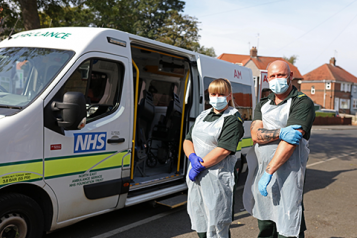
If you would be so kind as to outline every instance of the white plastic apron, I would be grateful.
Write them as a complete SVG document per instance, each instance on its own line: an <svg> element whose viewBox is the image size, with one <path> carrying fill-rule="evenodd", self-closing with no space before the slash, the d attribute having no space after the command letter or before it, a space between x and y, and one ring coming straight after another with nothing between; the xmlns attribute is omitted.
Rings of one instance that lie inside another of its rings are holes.
<svg viewBox="0 0 357 238"><path fill-rule="evenodd" d="M192 229L200 233L206 232L208 238L228 238L229 228L232 221L233 187L234 189L234 167L237 160L236 155L229 155L219 163L205 170L198 175L195 182L191 181L187 175L186 179L188 187L188 198L187 207L188 213L191 219ZM219 136L221 132L225 117L234 114L239 111L230 106L220 118L212 122L202 121L209 113L212 109L204 110L197 118L192 133L192 139L195 152L199 157L203 158L212 150L217 147ZM191 168L190 163L188 172Z"/></svg>
<svg viewBox="0 0 357 238"><path fill-rule="evenodd" d="M305 170L309 152L308 145L308 141L303 138L295 149L291 157L274 173L270 182L267 188L268 195L265 197L261 195L258 189L258 183L266 168L273 157L279 144L280 140L265 144L255 144L254 148L247 154L247 159L249 171L245 186L243 197L244 208L255 217L260 220L270 220L275 222L280 235L291 237L297 237L300 231L302 211L302 201ZM279 106L270 104L270 100L261 107L263 125L265 129L278 129L286 127L289 116L291 102L291 98L284 104Z"/></svg>

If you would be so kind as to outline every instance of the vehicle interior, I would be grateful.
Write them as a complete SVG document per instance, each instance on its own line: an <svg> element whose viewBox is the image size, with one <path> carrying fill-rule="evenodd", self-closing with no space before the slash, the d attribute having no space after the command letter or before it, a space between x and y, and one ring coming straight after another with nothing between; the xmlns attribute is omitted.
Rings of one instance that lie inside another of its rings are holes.
<svg viewBox="0 0 357 238"><path fill-rule="evenodd" d="M135 87L138 81L137 100L137 111L134 168L132 187L139 187L152 185L178 179L182 173L183 163L182 159L178 165L180 135L181 131L185 86L185 82L188 77L189 63L185 58L169 54L148 49L133 45L132 48L132 57L137 67L133 69L134 81Z"/></svg>

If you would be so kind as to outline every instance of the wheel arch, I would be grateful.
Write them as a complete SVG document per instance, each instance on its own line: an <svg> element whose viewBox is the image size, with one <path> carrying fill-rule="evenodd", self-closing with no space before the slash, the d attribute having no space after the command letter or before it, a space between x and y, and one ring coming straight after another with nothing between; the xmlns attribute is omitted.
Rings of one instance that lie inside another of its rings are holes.
<svg viewBox="0 0 357 238"><path fill-rule="evenodd" d="M50 231L51 226L53 217L53 207L50 196L48 194L44 189L36 185L32 184L16 184L8 186L7 186L1 189L0 191L0 195L7 193L15 193L22 194L31 198L41 207L44 218L44 227L45 231Z"/></svg>

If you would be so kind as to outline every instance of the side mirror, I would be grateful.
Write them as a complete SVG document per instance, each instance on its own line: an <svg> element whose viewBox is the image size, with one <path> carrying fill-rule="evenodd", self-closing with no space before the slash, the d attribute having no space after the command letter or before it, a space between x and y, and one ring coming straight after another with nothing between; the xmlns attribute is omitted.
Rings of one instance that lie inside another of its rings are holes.
<svg viewBox="0 0 357 238"><path fill-rule="evenodd" d="M81 129L85 126L86 120L86 103L85 98L83 94L79 92L66 92L63 97L63 102L59 102L53 101L51 107L53 111L60 111L61 117L57 119L58 126L62 127L66 130L77 130Z"/></svg>

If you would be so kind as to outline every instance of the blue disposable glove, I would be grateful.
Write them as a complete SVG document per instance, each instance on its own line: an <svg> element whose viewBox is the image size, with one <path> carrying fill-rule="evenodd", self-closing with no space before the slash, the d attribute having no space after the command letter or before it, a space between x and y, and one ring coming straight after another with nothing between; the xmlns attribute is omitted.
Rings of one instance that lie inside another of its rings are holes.
<svg viewBox="0 0 357 238"><path fill-rule="evenodd" d="M196 177L201 173L197 171L193 168L191 168L191 170L189 172L189 176L190 180L194 182L196 178Z"/></svg>
<svg viewBox="0 0 357 238"><path fill-rule="evenodd" d="M191 163L192 168L191 169L189 172L189 177L191 181L195 181L196 177L203 171L206 169L200 162L203 162L203 159L198 156L194 153L192 153L189 155L189 159Z"/></svg>
<svg viewBox="0 0 357 238"><path fill-rule="evenodd" d="M206 168L200 164L202 163L199 162L203 162L203 159L195 154L196 153L192 153L189 155L189 159L191 163L192 169L193 167L196 171L200 171L201 167L204 167L203 171Z"/></svg>
<svg viewBox="0 0 357 238"><path fill-rule="evenodd" d="M302 133L295 129L299 129L302 127L299 125L292 125L284 128L281 128L280 131L279 138L289 143L294 145L298 145L303 135L302 134Z"/></svg>
<svg viewBox="0 0 357 238"><path fill-rule="evenodd" d="M262 196L267 196L268 192L267 194L267 186L270 182L272 177L273 176L265 171L263 175L260 179L258 183L258 188Z"/></svg>

